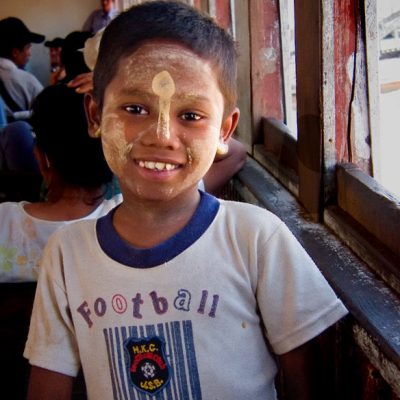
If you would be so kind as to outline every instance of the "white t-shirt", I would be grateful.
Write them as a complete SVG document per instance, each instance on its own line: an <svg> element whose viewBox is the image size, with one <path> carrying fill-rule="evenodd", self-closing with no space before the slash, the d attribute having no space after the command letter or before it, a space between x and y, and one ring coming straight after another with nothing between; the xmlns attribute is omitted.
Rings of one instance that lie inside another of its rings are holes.
<svg viewBox="0 0 400 400"><path fill-rule="evenodd" d="M62 226L76 221L77 220L65 221L53 221L45 220L33 217L24 210L24 206L27 202L6 202L0 204L0 282L24 282L37 280L37 266L45 246L50 235L56 230ZM114 207L122 201L122 196L118 195L109 200L104 200L92 213L81 219L87 219L98 218L106 214Z"/></svg>
<svg viewBox="0 0 400 400"><path fill-rule="evenodd" d="M112 213L100 220L79 222L60 229L51 237L45 250L28 340L24 355L33 365L74 376L82 363L89 399L138 399L157 394L163 399L217 399L242 400L275 399L274 379L277 370L272 351L277 354L285 353L313 338L348 312L307 254L287 228L278 218L265 210L248 204L223 201L202 193L202 199L196 212L186 227L167 241L151 249L136 249L119 238L112 225ZM265 344L264 332L269 344Z"/></svg>

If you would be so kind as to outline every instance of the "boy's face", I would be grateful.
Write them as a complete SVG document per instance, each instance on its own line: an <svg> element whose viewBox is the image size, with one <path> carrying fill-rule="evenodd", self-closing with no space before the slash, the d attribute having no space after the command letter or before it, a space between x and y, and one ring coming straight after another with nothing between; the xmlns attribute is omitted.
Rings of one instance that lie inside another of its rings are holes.
<svg viewBox="0 0 400 400"><path fill-rule="evenodd" d="M197 185L209 168L214 159L219 141L225 141L232 133L236 125L238 114L237 110L224 119L224 99L218 84L215 72L208 63L181 45L163 41L151 41L143 45L131 55L121 60L115 77L106 88L100 124L101 128L104 153L110 167L119 179L124 198L128 195L144 200L169 200L184 194L193 194L197 189ZM90 108L94 116L96 106L92 100Z"/></svg>

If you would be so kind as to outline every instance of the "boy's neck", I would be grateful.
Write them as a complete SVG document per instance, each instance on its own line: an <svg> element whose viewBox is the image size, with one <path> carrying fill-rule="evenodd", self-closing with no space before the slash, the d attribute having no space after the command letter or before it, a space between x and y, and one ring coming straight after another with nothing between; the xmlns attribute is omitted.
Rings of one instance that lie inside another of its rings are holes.
<svg viewBox="0 0 400 400"><path fill-rule="evenodd" d="M119 206L114 215L113 220L114 227L119 235L127 242L138 248L151 248L161 243L176 234L187 224L194 213L200 201L200 195L197 189L194 194L183 201L176 199L170 201L156 202L147 202L134 203L125 201Z"/></svg>

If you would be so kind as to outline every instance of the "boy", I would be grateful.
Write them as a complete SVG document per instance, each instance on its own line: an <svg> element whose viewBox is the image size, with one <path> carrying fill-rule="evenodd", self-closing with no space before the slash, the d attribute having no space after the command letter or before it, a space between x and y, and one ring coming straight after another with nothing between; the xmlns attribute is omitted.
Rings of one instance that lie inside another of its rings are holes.
<svg viewBox="0 0 400 400"><path fill-rule="evenodd" d="M209 19L181 3L159 1L144 3L129 10L112 21L104 33L94 74L94 93L86 99L91 135L101 137L107 161L119 180L124 202L107 216L94 222L77 223L56 233L46 248L25 355L33 366L30 387L30 399L70 399L72 380L82 365L90 399L144 398L183 399L275 399L274 380L277 369L274 352L290 380L293 399L309 399L309 388L302 376L306 363L307 342L343 316L346 310L305 252L281 221L263 209L245 204L221 201L197 190L197 185L212 163L216 152L226 152L226 142L236 127L239 112L235 106L235 51L232 39Z"/></svg>

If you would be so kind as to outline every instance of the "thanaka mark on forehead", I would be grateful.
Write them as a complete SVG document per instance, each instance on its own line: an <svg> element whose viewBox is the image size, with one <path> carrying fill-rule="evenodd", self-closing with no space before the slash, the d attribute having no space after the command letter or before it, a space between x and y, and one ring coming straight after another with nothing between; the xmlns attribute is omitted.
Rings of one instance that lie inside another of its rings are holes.
<svg viewBox="0 0 400 400"><path fill-rule="evenodd" d="M175 92L175 84L173 79L168 71L162 71L154 76L152 83L152 89L155 94L159 97L159 116L157 130L157 135L163 135L167 138L171 137L170 136L169 125L171 99Z"/></svg>
<svg viewBox="0 0 400 400"><path fill-rule="evenodd" d="M127 87L123 87L125 88L121 88L120 94L122 95L133 96L138 96L148 98L155 95L154 94L153 92L149 92L145 90L138 89Z"/></svg>

